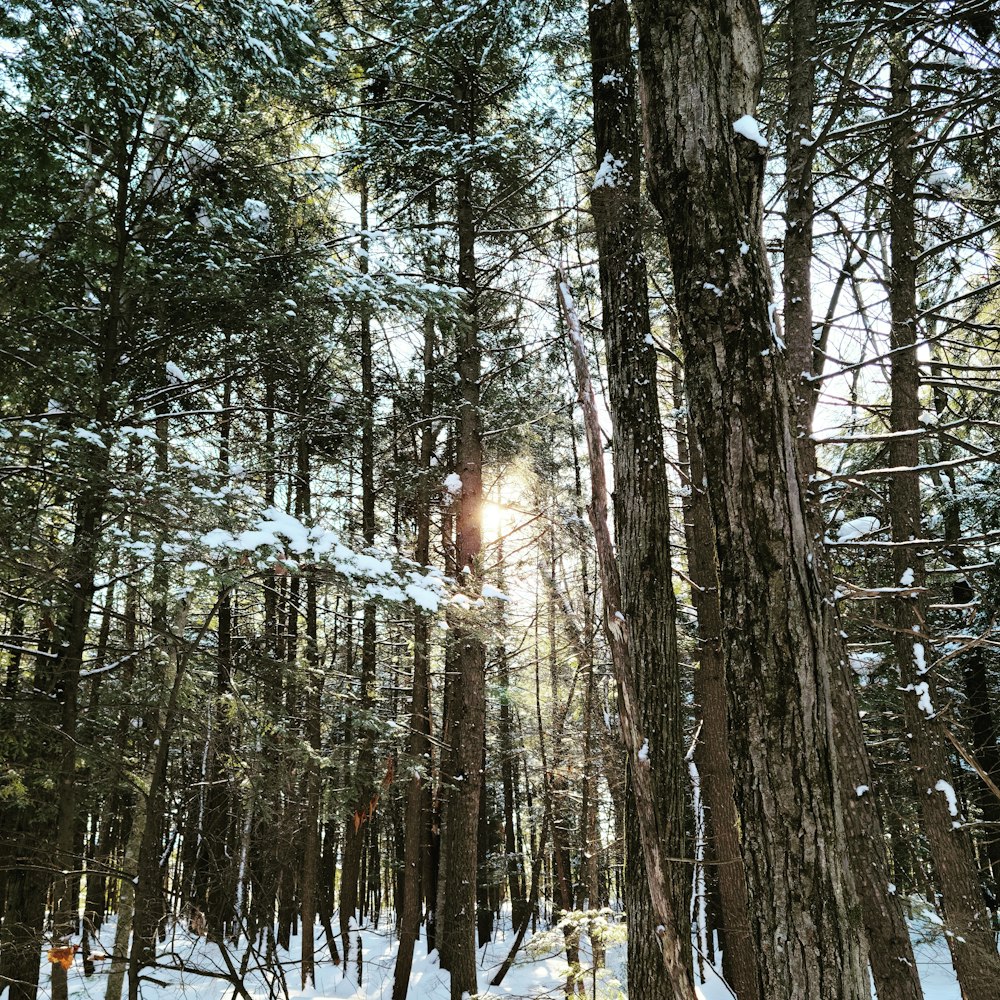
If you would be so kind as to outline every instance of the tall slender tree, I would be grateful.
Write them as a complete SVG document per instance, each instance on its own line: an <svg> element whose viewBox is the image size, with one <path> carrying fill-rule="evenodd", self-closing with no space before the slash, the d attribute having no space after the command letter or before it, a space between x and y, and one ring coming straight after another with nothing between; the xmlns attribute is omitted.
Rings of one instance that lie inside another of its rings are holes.
<svg viewBox="0 0 1000 1000"><path fill-rule="evenodd" d="M631 21L625 0L613 1L588 7L595 147L598 167L591 192L598 248L603 333L607 358L609 400L613 426L614 528L622 585L622 612L629 629L628 653L643 714L641 722L648 749L667 857L684 857L685 795L680 673L675 632L675 608L669 539L670 497L657 392L657 362L650 329L640 193L641 156L636 91L636 70L631 49ZM631 987L652 999L671 996L671 981L658 957L657 937L642 929L656 925L650 900L629 769L626 796L626 907L633 927L629 939L629 980ZM685 913L687 871L675 864L670 873L677 915ZM679 924L673 931L683 937L686 929Z"/></svg>

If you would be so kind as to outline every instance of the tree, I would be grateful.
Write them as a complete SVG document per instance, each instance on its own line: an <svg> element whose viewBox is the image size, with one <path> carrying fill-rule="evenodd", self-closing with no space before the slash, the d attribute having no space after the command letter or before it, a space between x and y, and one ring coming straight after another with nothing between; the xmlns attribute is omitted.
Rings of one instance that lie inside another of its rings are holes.
<svg viewBox="0 0 1000 1000"><path fill-rule="evenodd" d="M834 715L829 679L843 655L833 603L818 566L799 480L790 386L781 338L777 331L761 228L762 138L754 120L762 69L761 14L756 4L649 3L638 4L647 161L651 194L667 229L692 427L703 456L716 541L733 741L753 930L760 954L761 985L764 996L860 997L868 995L865 948L853 925L857 904L849 867L833 736ZM797 927L810 927L807 940L797 935Z"/></svg>
<svg viewBox="0 0 1000 1000"><path fill-rule="evenodd" d="M625 0L588 8L597 171L590 198L594 214L598 252L603 334L607 359L609 399L613 428L615 542L622 588L621 609L629 630L627 653L643 713L640 726L647 744L666 856L684 857L685 806L683 760L683 721L670 547L670 493L658 400L656 355L650 329L640 194L640 149L636 95L636 72L630 44L631 22ZM671 981L657 955L656 923L647 884L629 766L626 787L626 906L632 929L629 939L629 987L652 999L671 995ZM675 865L670 874L676 915L685 913L686 871ZM683 938L686 920L672 930Z"/></svg>

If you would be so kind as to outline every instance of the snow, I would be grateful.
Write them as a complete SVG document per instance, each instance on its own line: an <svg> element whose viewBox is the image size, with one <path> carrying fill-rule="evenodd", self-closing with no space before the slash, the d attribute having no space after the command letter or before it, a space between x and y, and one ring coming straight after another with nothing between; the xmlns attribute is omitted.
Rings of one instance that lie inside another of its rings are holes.
<svg viewBox="0 0 1000 1000"><path fill-rule="evenodd" d="M626 166L626 161L615 158L609 150L605 155L599 167L592 185L592 191L603 186L613 188L618 186L619 176L624 170Z"/></svg>
<svg viewBox="0 0 1000 1000"><path fill-rule="evenodd" d="M857 786L855 790L857 797L861 798L870 791L870 786L861 784Z"/></svg>
<svg viewBox="0 0 1000 1000"><path fill-rule="evenodd" d="M180 149L181 159L186 167L193 173L198 173L218 163L221 158L219 150L210 141L192 135Z"/></svg>
<svg viewBox="0 0 1000 1000"><path fill-rule="evenodd" d="M877 531L881 528L881 523L877 517L871 516L861 516L844 522L840 525L837 535L837 540L842 542L857 539Z"/></svg>
<svg viewBox="0 0 1000 1000"><path fill-rule="evenodd" d="M901 576L899 582L900 586L905 587L911 587L914 583L914 570L908 567Z"/></svg>
<svg viewBox="0 0 1000 1000"><path fill-rule="evenodd" d="M92 431L84 428L77 428L74 432L75 437L91 445L105 449L107 447L105 443L99 435Z"/></svg>
<svg viewBox="0 0 1000 1000"><path fill-rule="evenodd" d="M171 384L184 384L189 381L190 377L186 372L173 362L167 361L164 367L168 379Z"/></svg>
<svg viewBox="0 0 1000 1000"><path fill-rule="evenodd" d="M262 231L267 229L270 224L270 211L267 205L258 199L248 198L244 201L243 208L243 215L253 226Z"/></svg>
<svg viewBox="0 0 1000 1000"><path fill-rule="evenodd" d="M959 813L956 793L952 785L947 781L943 779L939 779L934 786L934 790L942 793L946 798L950 815L957 818ZM954 827L961 825L957 822L953 822Z"/></svg>
<svg viewBox="0 0 1000 1000"><path fill-rule="evenodd" d="M415 604L422 609L431 613L437 613L440 603L440 598L439 594L426 587L421 586L417 584L411 583L405 587L405 595Z"/></svg>
<svg viewBox="0 0 1000 1000"><path fill-rule="evenodd" d="M485 598L490 598L497 599L502 601L509 602L511 599L506 593L488 584L484 584L482 588L482 596Z"/></svg>
<svg viewBox="0 0 1000 1000"><path fill-rule="evenodd" d="M374 583L368 583L365 588L366 593L374 597L378 597L391 601L402 602L406 600L406 594L403 589L394 584L386 585Z"/></svg>
<svg viewBox="0 0 1000 1000"><path fill-rule="evenodd" d="M777 303L772 302L768 306L768 320L772 337L778 350L785 350L786 346L784 340L778 335L777 326L775 318L778 308Z"/></svg>
<svg viewBox="0 0 1000 1000"><path fill-rule="evenodd" d="M391 912L384 912L379 929L351 921L351 953L347 964L332 965L322 929L315 927L316 983L300 990L301 935L292 936L290 950L278 948L269 971L263 950L250 954L242 984L251 1000L287 995L299 1000L390 1000L398 941ZM561 926L545 927L543 921L534 935L528 935L500 988L488 985L507 953L514 936L507 911L493 941L476 952L480 997L537 1000L563 995L567 969ZM234 994L224 959L217 945L188 931L184 923L168 922L155 973L158 983L157 1000L229 1000ZM961 1000L949 954L945 930L935 912L916 898L908 902L914 913L909 925L919 974L927 1000ZM645 999L628 991L624 926L607 910L607 918L591 921L607 931L607 967L597 974L598 998ZM416 1000L450 1000L450 975L439 967L436 952L428 955L423 935L415 946L408 995ZM77 956L68 972L69 995L84 1000L103 1000L108 962L98 962L98 975L89 979L84 977L81 957ZM717 970L705 962L705 982L696 984L696 1000L731 1000L732 993ZM109 954L115 935L115 920L103 924L93 951ZM581 933L581 959L590 996L590 942L587 933ZM43 951L40 957L42 995L47 992L51 968ZM248 949L245 941L230 949L230 959L238 970ZM272 969L279 963L288 988L286 995ZM360 937L361 963L357 960Z"/></svg>
<svg viewBox="0 0 1000 1000"><path fill-rule="evenodd" d="M953 184L956 178L958 172L957 168L947 168L934 170L927 176L927 183L932 186L944 186Z"/></svg>
<svg viewBox="0 0 1000 1000"><path fill-rule="evenodd" d="M759 123L754 117L748 114L743 116L735 121L732 126L735 133L755 143L761 148L767 148L768 144L762 135Z"/></svg>
<svg viewBox="0 0 1000 1000"><path fill-rule="evenodd" d="M377 551L357 552L342 543L334 532L319 526L310 527L294 516L274 507L269 507L245 528L235 532L219 527L204 533L195 542L204 548L199 553L205 555L232 552L250 553L259 550L264 559L256 564L258 569L281 565L289 572L298 572L301 560L288 558L286 551L332 568L364 595L396 602L410 601L427 612L437 613L445 596L446 580L438 570L430 568L404 570L395 566L391 558Z"/></svg>
<svg viewBox="0 0 1000 1000"><path fill-rule="evenodd" d="M913 646L913 651L914 661L918 675L922 675L926 673L928 669L925 657L925 649L922 643L917 642Z"/></svg>
<svg viewBox="0 0 1000 1000"><path fill-rule="evenodd" d="M934 717L934 711L929 692L929 686L927 682L920 682L915 685L908 685L901 690L907 692L911 692L917 695L918 699L918 707L930 718Z"/></svg>
<svg viewBox="0 0 1000 1000"><path fill-rule="evenodd" d="M460 476L457 472L452 472L445 477L443 484L447 492L453 496L457 496L461 495L462 489L462 481Z"/></svg>
<svg viewBox="0 0 1000 1000"><path fill-rule="evenodd" d="M643 744L638 753L638 760L641 762L645 762L649 760L649 744L647 739L644 739Z"/></svg>

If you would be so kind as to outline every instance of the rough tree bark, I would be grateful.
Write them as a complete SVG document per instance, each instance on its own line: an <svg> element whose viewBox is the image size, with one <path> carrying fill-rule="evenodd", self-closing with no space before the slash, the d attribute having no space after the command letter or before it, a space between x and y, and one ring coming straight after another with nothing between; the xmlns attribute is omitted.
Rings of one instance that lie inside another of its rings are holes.
<svg viewBox="0 0 1000 1000"><path fill-rule="evenodd" d="M591 194L598 246L603 332L607 362L615 488L613 497L615 537L622 591L622 611L630 629L627 653L639 703L664 851L673 858L683 857L685 796L682 719L669 539L670 498L657 393L656 356L650 333L645 259L642 241L640 190L640 151L635 70L630 41L631 21L625 0L588 5L595 142L598 170ZM629 987L650 1000L671 996L671 982L663 963L656 960L659 944L648 928L655 925L635 808L634 776L630 764L626 771L626 857L625 906L632 930L628 942ZM668 872L674 898L674 911L682 922L671 930L684 939L686 871L674 863Z"/></svg>
<svg viewBox="0 0 1000 1000"><path fill-rule="evenodd" d="M717 550L732 739L754 939L759 953L760 991L771 1000L808 996L813 1000L860 1000L869 996L867 964L841 806L830 677L842 655L834 607L819 565L800 488L794 417L784 347L773 321L768 263L762 236L763 157L753 119L761 81L763 44L758 3L747 0L676 2L641 0L637 5L649 189L666 227L673 272L692 428L703 456Z"/></svg>

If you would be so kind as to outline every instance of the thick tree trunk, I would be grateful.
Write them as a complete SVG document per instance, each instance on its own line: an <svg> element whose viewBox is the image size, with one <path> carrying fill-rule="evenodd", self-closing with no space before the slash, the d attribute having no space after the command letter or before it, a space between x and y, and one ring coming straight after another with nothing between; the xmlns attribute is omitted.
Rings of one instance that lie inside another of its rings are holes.
<svg viewBox="0 0 1000 1000"><path fill-rule="evenodd" d="M896 598L893 641L903 692L903 709L915 789L933 864L952 958L965 1000L985 1000L996 995L1000 964L981 883L978 879L970 834L960 823L948 755L935 715L936 686L930 666L931 646L927 632L925 603L920 594L926 580L923 556L906 542L921 535L921 508L919 474L915 472L892 473L889 484L889 510L893 541L892 560L898 586L918 588L913 594ZM917 353L917 248L915 226L914 130L911 101L911 73L906 42L899 35L894 39L890 58L891 178L890 222L891 274L889 294L891 317L890 389L891 397L889 460L894 469L911 469L919 465L919 435L908 433L920 428L920 376Z"/></svg>
<svg viewBox="0 0 1000 1000"><path fill-rule="evenodd" d="M703 455L717 549L731 730L754 939L759 954L760 992L771 1000L808 996L813 1000L861 1000L869 995L867 964L842 814L830 679L843 654L833 602L819 567L800 486L791 393L782 342L774 325L767 257L762 237L763 157L752 122L762 75L762 37L758 4L739 0L688 3L640 0L637 8L650 191L666 225L676 294L692 428Z"/></svg>
<svg viewBox="0 0 1000 1000"><path fill-rule="evenodd" d="M685 808L681 705L669 539L669 490L657 394L657 362L650 332L645 259L641 237L640 160L635 67L631 54L629 13L625 0L588 5L595 137L598 171L591 194L598 242L602 311L613 435L615 541L620 569L623 613L630 629L627 651L641 709L640 725L647 744L660 831L666 856L682 858ZM626 770L626 869L625 904L629 922L629 986L651 1000L670 997L671 985L667 970L657 958L660 944L648 928L655 926L635 809L632 767ZM673 864L668 873L679 923L672 932L686 939L686 871Z"/></svg>

